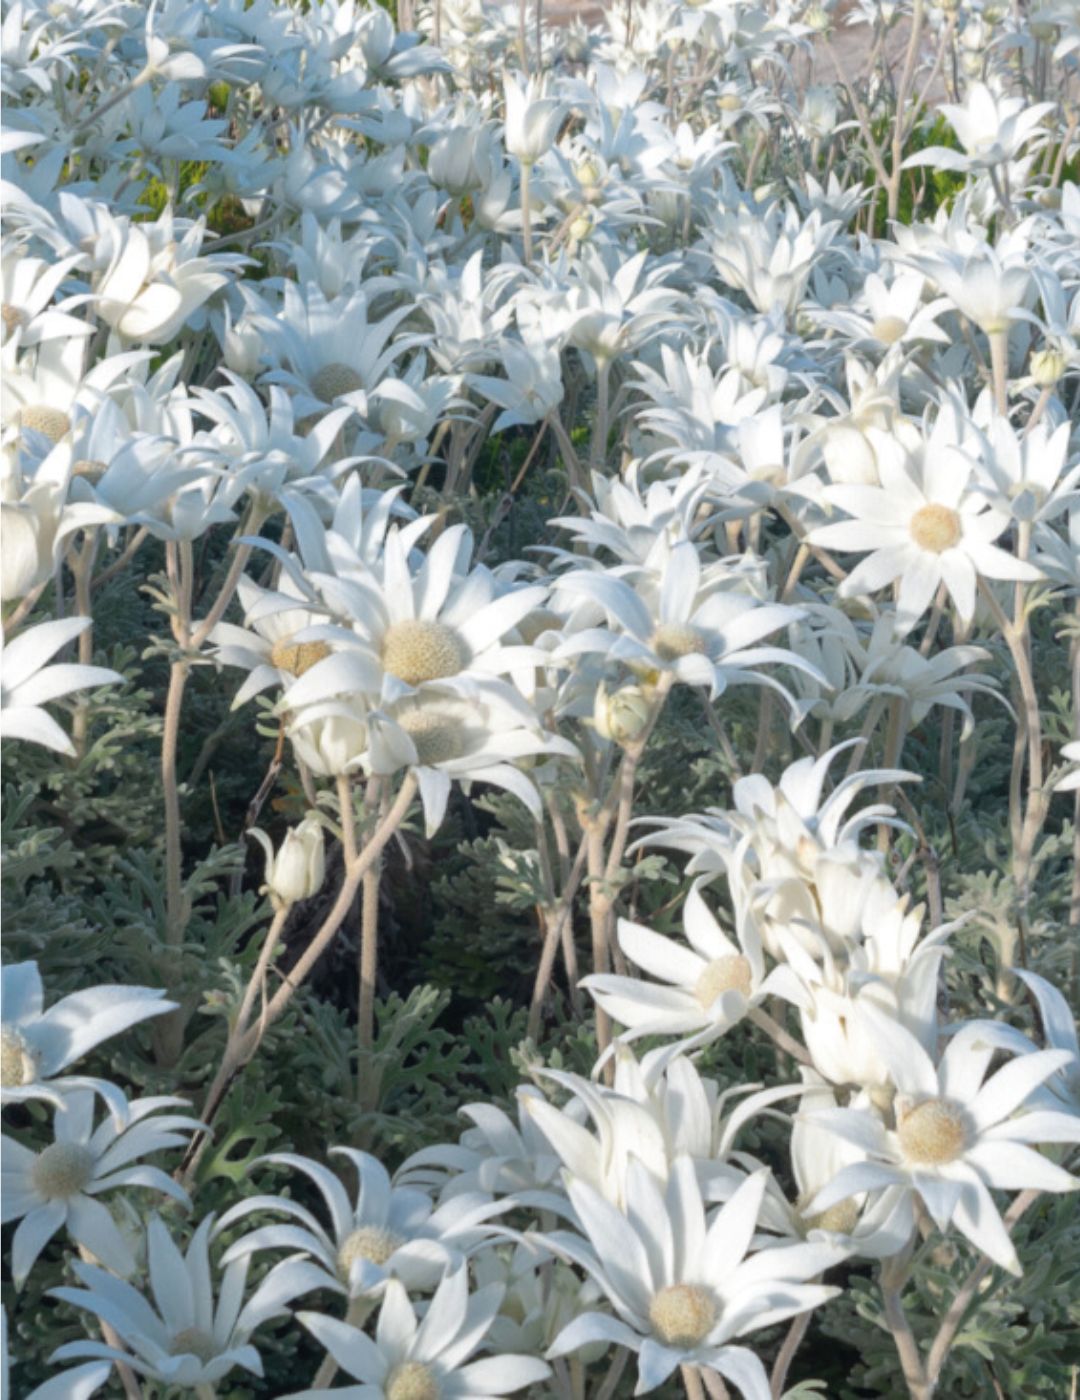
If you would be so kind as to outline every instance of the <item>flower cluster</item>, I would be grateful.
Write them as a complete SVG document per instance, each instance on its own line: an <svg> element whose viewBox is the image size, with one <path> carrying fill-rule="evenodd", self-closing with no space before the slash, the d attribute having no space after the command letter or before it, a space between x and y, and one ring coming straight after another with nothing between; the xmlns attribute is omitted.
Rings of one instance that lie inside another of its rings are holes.
<svg viewBox="0 0 1080 1400"><path fill-rule="evenodd" d="M804 0L636 0L591 23L492 0L186 0L13 0L3 19L0 486L5 865L19 904L3 985L3 1186L16 1366L47 1400L121 1386L127 1395L320 1392L409 1400L531 1395L603 1400L682 1382L690 1399L779 1400L812 1313L864 1317L871 1282L914 1400L940 1396L959 1329L992 1267L1025 1276L1015 1225L1037 1196L1076 1188L1080 1059L1063 983L1073 983L1080 825L1080 295L1076 13L1065 3L1016 14L986 0L858 1L844 23L868 70L847 70L831 6ZM396 987L415 948L384 946L396 864L419 888L448 851L486 867L458 962L515 983L527 917L531 997L492 1056L515 1080L454 1101L469 1126L406 1134L386 1084L414 1048ZM341 1107L322 1136L274 1142L269 1123L314 1043ZM906 1308L916 1288L941 1304L932 1336L918 1338ZM28 1343L43 1304L59 1317L57 1344ZM1061 1366L1031 1395L1065 1394Z"/></svg>

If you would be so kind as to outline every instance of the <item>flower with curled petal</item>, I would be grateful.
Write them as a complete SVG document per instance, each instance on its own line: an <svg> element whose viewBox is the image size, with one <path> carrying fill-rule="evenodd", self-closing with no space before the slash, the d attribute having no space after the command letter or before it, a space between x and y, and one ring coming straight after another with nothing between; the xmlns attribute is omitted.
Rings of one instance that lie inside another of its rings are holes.
<svg viewBox="0 0 1080 1400"><path fill-rule="evenodd" d="M149 1097L131 1101L122 1127L110 1117L94 1128L94 1092L80 1088L66 1095L65 1108L54 1115L54 1140L38 1151L6 1135L3 1139L3 1224L19 1220L11 1245L12 1272L19 1287L43 1248L60 1228L114 1272L125 1276L135 1269L135 1259L121 1230L98 1197L102 1192L133 1186L157 1190L188 1206L188 1195L159 1167L136 1163L138 1159L165 1149L186 1146L189 1134L203 1126L195 1118L161 1111L187 1103L176 1097Z"/></svg>
<svg viewBox="0 0 1080 1400"><path fill-rule="evenodd" d="M4 966L0 973L0 1039L2 1043L2 1104L42 1098L62 1109L64 1095L74 1089L91 1089L100 1095L121 1127L127 1114L127 1101L119 1088L101 1079L62 1074L67 1067L106 1040L147 1019L176 1010L175 1002L164 1000L164 992L142 987L102 985L71 993L44 1010L44 990L36 962L31 961Z"/></svg>
<svg viewBox="0 0 1080 1400"><path fill-rule="evenodd" d="M340 1368L360 1384L338 1392L344 1395L364 1395L366 1400L472 1400L505 1395L547 1379L551 1369L538 1358L506 1354L468 1360L486 1341L506 1291L501 1284L489 1284L470 1295L467 1269L464 1265L445 1277L419 1322L402 1283L391 1279L384 1294L374 1339L345 1322L315 1312L299 1312L299 1320L326 1349ZM313 1389L290 1396L287 1400L316 1400L327 1392Z"/></svg>
<svg viewBox="0 0 1080 1400"><path fill-rule="evenodd" d="M869 1107L818 1110L813 1122L861 1148L862 1160L846 1166L806 1205L807 1216L827 1211L859 1193L896 1186L904 1188L909 1205L909 1237L915 1225L914 1202L918 1197L940 1231L953 1226L998 1265L1018 1276L1022 1270L1016 1253L989 1189L1064 1192L1080 1187L1078 1179L1034 1149L1038 1143L1080 1142L1080 1120L1073 1114L1027 1106L1034 1093L1075 1057L1070 1049L1053 1049L1017 1054L987 1079L987 1071L996 1052L1017 1048L1010 1028L984 1021L966 1023L952 1036L937 1066L918 1039L892 1018L865 1004L859 1011L888 1070L896 1094L886 1116Z"/></svg>
<svg viewBox="0 0 1080 1400"><path fill-rule="evenodd" d="M70 739L54 718L43 707L44 703L80 691L121 682L125 678L112 669L72 663L47 664L55 653L92 625L90 617L75 617L36 624L5 643L0 634L0 736L7 740L22 739L73 757L75 751Z"/></svg>

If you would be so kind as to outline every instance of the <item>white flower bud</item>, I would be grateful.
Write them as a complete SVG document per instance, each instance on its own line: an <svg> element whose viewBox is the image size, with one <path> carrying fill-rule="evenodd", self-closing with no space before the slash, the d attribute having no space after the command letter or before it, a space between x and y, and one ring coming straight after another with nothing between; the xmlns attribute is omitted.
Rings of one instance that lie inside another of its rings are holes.
<svg viewBox="0 0 1080 1400"><path fill-rule="evenodd" d="M266 890L275 909L279 911L318 892L323 883L325 871L323 827L316 817L309 816L287 832L279 850L275 853L268 837L259 829L253 829L250 834L260 841L266 855Z"/></svg>
<svg viewBox="0 0 1080 1400"><path fill-rule="evenodd" d="M1030 369L1034 384L1040 388L1053 388L1059 381L1066 370L1066 358L1058 348L1046 347L1031 354L1030 361Z"/></svg>
<svg viewBox="0 0 1080 1400"><path fill-rule="evenodd" d="M621 745L633 742L642 736L649 720L651 705L645 691L637 685L623 686L612 694L608 693L605 685L601 682L595 697L593 720L596 731L602 738L613 741Z"/></svg>

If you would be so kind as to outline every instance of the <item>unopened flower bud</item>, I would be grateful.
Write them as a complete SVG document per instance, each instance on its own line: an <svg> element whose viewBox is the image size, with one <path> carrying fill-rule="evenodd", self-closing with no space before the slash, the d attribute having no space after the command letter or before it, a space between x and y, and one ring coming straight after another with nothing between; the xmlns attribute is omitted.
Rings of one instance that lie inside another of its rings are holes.
<svg viewBox="0 0 1080 1400"><path fill-rule="evenodd" d="M1041 389L1053 388L1060 380L1066 370L1066 358L1058 348L1046 347L1031 354L1030 367L1032 379L1035 385Z"/></svg>
<svg viewBox="0 0 1080 1400"><path fill-rule="evenodd" d="M633 742L641 737L648 723L651 707L650 701L643 689L636 685L623 686L611 695L602 682L596 693L593 720L596 731L601 737L622 745Z"/></svg>
<svg viewBox="0 0 1080 1400"><path fill-rule="evenodd" d="M322 885L325 872L323 827L317 818L309 816L287 832L279 850L275 853L269 839L264 832L254 828L250 834L259 840L266 854L266 888L274 908L279 911L318 892Z"/></svg>

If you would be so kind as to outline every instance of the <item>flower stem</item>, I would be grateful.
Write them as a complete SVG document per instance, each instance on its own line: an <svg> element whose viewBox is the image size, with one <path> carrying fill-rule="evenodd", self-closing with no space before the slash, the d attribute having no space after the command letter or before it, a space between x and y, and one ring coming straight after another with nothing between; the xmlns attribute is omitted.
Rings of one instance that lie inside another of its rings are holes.
<svg viewBox="0 0 1080 1400"><path fill-rule="evenodd" d="M988 335L995 406L998 413L1004 417L1008 413L1008 330L993 331Z"/></svg>
<svg viewBox="0 0 1080 1400"><path fill-rule="evenodd" d="M520 187L523 245L523 259L526 267L531 266L533 254L532 243L530 192L531 164L522 161L520 169Z"/></svg>

